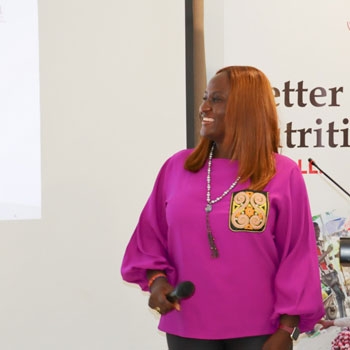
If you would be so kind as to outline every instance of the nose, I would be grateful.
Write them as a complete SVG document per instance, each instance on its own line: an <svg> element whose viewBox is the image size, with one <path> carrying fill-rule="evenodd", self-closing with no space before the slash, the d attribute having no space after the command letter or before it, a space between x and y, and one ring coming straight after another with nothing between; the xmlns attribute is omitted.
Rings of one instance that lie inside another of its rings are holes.
<svg viewBox="0 0 350 350"><path fill-rule="evenodd" d="M211 110L211 106L208 100L203 100L200 106L199 111L200 113L204 113L209 111Z"/></svg>

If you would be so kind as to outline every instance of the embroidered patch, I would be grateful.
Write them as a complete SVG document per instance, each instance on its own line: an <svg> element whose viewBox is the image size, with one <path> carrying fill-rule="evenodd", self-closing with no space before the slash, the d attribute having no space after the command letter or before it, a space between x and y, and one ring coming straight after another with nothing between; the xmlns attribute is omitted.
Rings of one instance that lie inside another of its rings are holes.
<svg viewBox="0 0 350 350"><path fill-rule="evenodd" d="M233 193L231 198L230 211L230 229L233 231L249 231L260 232L264 230L266 225L268 213L268 197L267 192L264 192L247 190Z"/></svg>

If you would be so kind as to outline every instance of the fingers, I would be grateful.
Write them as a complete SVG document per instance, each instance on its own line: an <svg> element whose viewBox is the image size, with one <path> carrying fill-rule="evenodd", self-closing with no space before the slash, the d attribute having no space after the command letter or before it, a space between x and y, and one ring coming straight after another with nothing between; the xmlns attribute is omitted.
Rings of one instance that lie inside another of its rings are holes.
<svg viewBox="0 0 350 350"><path fill-rule="evenodd" d="M175 309L175 310L180 311L181 309L180 303L178 302L171 303L169 302L165 299L159 300L160 299L153 300L152 301L150 297L149 303L149 307L154 310L158 313L163 315Z"/></svg>
<svg viewBox="0 0 350 350"><path fill-rule="evenodd" d="M175 310L180 311L181 309L181 307L179 303L173 303L175 304L168 303L170 304L170 308L168 305L168 304L164 306L165 305L157 306L152 307L150 304L149 306L158 313L162 315L163 315L175 309Z"/></svg>

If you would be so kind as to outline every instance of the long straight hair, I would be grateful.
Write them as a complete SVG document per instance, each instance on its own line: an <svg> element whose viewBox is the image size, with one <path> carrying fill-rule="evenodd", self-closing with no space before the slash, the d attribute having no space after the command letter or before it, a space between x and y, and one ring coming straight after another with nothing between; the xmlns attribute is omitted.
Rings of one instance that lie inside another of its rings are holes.
<svg viewBox="0 0 350 350"><path fill-rule="evenodd" d="M254 67L246 66L230 66L220 69L217 73L226 73L229 81L230 91L228 98L225 117L225 137L223 143L224 148L230 151L231 159L238 161L240 182L250 181L250 190L262 190L275 174L276 170L274 153L278 152L280 141L277 111L271 85L264 73ZM204 165L208 157L213 141L202 136L198 144L185 161L185 169L194 172L199 171Z"/></svg>

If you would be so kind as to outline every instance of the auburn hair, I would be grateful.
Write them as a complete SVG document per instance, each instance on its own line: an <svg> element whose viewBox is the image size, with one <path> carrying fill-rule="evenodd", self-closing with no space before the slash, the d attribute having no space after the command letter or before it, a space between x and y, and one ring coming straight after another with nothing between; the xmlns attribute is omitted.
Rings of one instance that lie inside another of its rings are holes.
<svg viewBox="0 0 350 350"><path fill-rule="evenodd" d="M238 161L239 165L238 175L240 176L240 182L250 181L250 190L262 190L275 174L276 170L274 153L277 153L280 146L280 141L277 111L271 85L264 73L254 67L246 66L229 66L219 70L216 74L225 73L229 79L230 90L227 102L225 118L225 137L223 143L224 148L230 151L231 159ZM202 136L198 144L185 161L185 169L194 172L199 171L204 165L208 157L213 141Z"/></svg>

